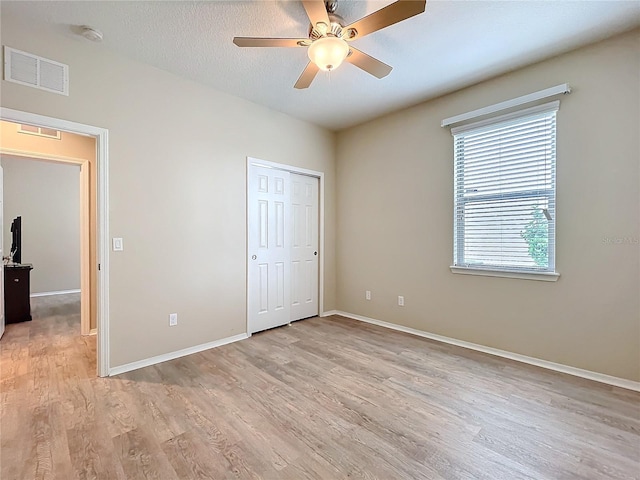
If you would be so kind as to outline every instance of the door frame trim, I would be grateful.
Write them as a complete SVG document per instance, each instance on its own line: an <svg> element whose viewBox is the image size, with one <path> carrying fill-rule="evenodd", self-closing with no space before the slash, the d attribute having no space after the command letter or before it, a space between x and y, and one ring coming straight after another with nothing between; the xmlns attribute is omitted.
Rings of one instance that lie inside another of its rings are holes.
<svg viewBox="0 0 640 480"><path fill-rule="evenodd" d="M249 325L249 297L248 293L249 287L249 230L248 226L249 218L248 214L249 208L249 167L252 165L318 178L319 180L319 209L318 213L319 219L319 254L318 303L318 315L323 317L324 311L324 272L325 258L324 254L325 238L325 193L324 172L317 171L300 167L263 160L252 157L247 157L245 178L246 198L245 222L246 232L245 238L246 242L245 250L246 252L245 258L246 266L245 272L246 276L245 302L246 308L246 331L248 336L251 336Z"/></svg>
<svg viewBox="0 0 640 480"><path fill-rule="evenodd" d="M52 117L16 110L0 106L0 119L16 123L31 124L53 129L84 135L88 135L96 138L97 188L97 260L100 266L98 271L96 291L97 295L97 376L104 377L109 375L110 356L109 333L109 167L108 130L103 128Z"/></svg>

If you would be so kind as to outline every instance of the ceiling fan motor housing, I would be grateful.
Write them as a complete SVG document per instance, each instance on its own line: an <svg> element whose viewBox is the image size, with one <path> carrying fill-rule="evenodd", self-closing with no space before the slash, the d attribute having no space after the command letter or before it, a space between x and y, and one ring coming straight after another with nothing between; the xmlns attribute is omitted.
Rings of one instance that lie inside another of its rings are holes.
<svg viewBox="0 0 640 480"><path fill-rule="evenodd" d="M318 22L315 26L310 23L309 38L313 41L323 37L331 36L348 40L352 39L357 35L357 31L353 28L347 29L343 28L344 23L344 19L340 16L334 13L329 12L328 15L330 21L330 25L328 26L321 22Z"/></svg>

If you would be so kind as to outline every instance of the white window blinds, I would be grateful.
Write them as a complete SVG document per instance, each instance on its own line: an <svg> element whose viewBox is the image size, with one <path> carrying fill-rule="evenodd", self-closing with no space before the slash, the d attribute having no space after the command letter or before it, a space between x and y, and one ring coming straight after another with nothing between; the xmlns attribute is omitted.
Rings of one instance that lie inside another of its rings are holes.
<svg viewBox="0 0 640 480"><path fill-rule="evenodd" d="M556 114L560 102L547 104L489 120L452 129L455 153L454 190L455 199L454 238L454 265L467 268L524 272L553 272L555 268L555 175L556 153Z"/></svg>

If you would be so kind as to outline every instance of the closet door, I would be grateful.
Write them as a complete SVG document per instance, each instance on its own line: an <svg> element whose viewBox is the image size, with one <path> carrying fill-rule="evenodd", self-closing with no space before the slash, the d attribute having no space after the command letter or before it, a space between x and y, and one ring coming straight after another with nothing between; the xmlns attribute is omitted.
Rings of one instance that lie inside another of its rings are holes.
<svg viewBox="0 0 640 480"><path fill-rule="evenodd" d="M319 217L318 178L291 173L291 195L290 224L292 229L291 258L291 310L290 319L293 321L318 315L318 272L319 250L318 221Z"/></svg>
<svg viewBox="0 0 640 480"><path fill-rule="evenodd" d="M249 164L248 180L248 331L252 333L286 324L290 322L291 286L290 266L291 262L291 241L290 212L291 204L289 172Z"/></svg>

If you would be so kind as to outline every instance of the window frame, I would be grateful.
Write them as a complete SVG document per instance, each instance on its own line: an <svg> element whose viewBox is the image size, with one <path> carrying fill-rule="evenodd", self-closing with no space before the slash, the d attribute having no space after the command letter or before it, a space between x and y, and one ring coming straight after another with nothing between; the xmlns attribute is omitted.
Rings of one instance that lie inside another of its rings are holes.
<svg viewBox="0 0 640 480"><path fill-rule="evenodd" d="M558 115L560 101L554 101L549 103L515 111L511 113L452 128L451 132L454 137L454 167L453 172L454 176L453 243L453 263L450 267L451 273L549 281L555 281L559 278L559 274L556 270L556 209L557 184L556 174L557 164L557 150L552 160L551 167L551 184L550 188L504 193L496 192L465 199L464 194L460 191L465 185L459 185L459 170L465 162L458 159L456 136L466 132L477 132L495 125L507 123L516 123L520 118L524 122L537 115L550 114ZM461 217L467 204L482 201L506 201L520 198L528 199L537 197L546 197L548 209L552 213L549 232L553 231L552 241L548 242L548 267L543 269L498 265L474 266L460 260L464 260L465 238L464 233L465 221ZM557 115L553 143L557 147ZM464 229L460 235L460 228Z"/></svg>

